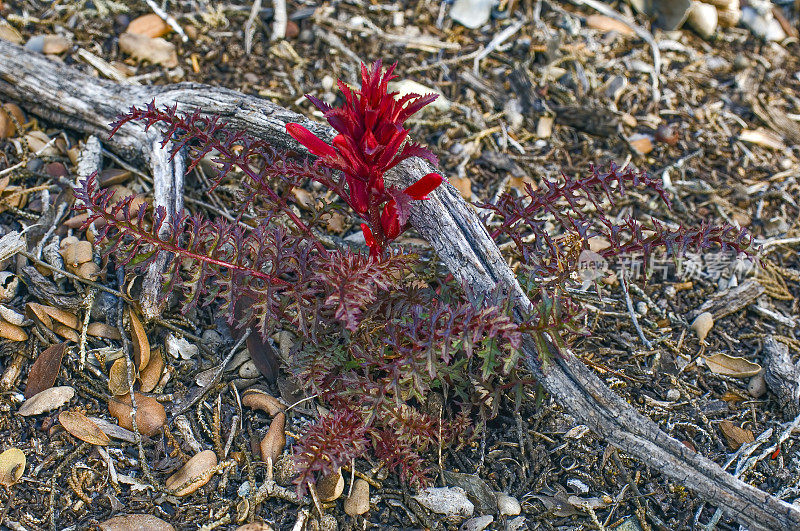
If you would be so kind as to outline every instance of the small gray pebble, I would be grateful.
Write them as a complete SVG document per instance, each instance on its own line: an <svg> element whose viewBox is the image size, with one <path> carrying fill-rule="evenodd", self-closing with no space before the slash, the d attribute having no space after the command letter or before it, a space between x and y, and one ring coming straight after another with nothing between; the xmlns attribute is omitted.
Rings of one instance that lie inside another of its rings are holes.
<svg viewBox="0 0 800 531"><path fill-rule="evenodd" d="M255 378L259 376L260 374L255 364L252 360L248 360L240 366L238 373L241 378L248 379Z"/></svg>
<svg viewBox="0 0 800 531"><path fill-rule="evenodd" d="M672 388L667 391L666 396L667 400L671 402L674 402L680 399L681 394L679 390Z"/></svg>
<svg viewBox="0 0 800 531"><path fill-rule="evenodd" d="M755 398L759 398L765 395L767 391L766 381L764 376L763 371L761 371L750 379L747 390L750 395Z"/></svg>
<svg viewBox="0 0 800 531"><path fill-rule="evenodd" d="M203 342L209 349L213 351L217 351L222 348L224 342L221 335L215 330L210 329L203 332L202 336Z"/></svg>
<svg viewBox="0 0 800 531"><path fill-rule="evenodd" d="M526 518L523 516L519 516L506 523L505 530L508 531L520 531L527 528L526 522Z"/></svg>
<svg viewBox="0 0 800 531"><path fill-rule="evenodd" d="M482 515L484 516L475 517L465 521L459 528L459 531L482 531L492 524L495 518L491 515Z"/></svg>
<svg viewBox="0 0 800 531"><path fill-rule="evenodd" d="M28 40L24 46L29 51L37 53L43 53L45 36L43 35L37 35L32 37Z"/></svg>

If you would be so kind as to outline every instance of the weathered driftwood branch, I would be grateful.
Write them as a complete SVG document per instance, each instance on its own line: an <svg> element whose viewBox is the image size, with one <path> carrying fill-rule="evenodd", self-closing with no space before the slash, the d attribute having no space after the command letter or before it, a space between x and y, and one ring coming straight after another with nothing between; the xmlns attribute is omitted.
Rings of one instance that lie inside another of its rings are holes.
<svg viewBox="0 0 800 531"><path fill-rule="evenodd" d="M177 104L180 110L202 109L205 113L221 115L237 128L241 128L278 146L301 151L302 147L285 133L287 122L300 123L319 135L332 137L331 129L274 104L230 90L194 84L181 84L155 87L123 86L88 76L0 40L0 98L15 100L33 113L69 128L106 137L109 122L131 105L142 105L154 99L159 104ZM557 358L548 366L541 365L532 341L528 338L523 347L530 367L556 401L600 436L697 493L752 529L800 529L800 509L776 498L733 477L714 463L662 432L654 422L643 416L608 388L574 356ZM522 313L530 303L472 208L464 202L454 188L446 185L433 194L432 199L416 206L411 217L412 224L431 244L457 279L477 293L484 293L502 285ZM111 148L130 158L150 161L154 149L139 127L126 126L110 142ZM434 169L424 161L412 159L399 166L390 177L399 185L413 182Z"/></svg>

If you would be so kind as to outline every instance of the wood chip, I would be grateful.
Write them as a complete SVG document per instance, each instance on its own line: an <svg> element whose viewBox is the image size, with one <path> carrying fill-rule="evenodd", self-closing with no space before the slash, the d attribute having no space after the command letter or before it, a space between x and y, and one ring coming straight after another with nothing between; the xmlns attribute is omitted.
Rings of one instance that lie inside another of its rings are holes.
<svg viewBox="0 0 800 531"><path fill-rule="evenodd" d="M75 437L87 443L95 445L106 446L110 444L110 439L96 424L82 413L75 411L63 411L58 416L59 422L64 428L68 432Z"/></svg>
<svg viewBox="0 0 800 531"><path fill-rule="evenodd" d="M736 425L732 422L728 420L724 420L720 422L719 426L730 448L734 451L738 450L741 445L752 442L755 440L753 432L748 429L744 429Z"/></svg>

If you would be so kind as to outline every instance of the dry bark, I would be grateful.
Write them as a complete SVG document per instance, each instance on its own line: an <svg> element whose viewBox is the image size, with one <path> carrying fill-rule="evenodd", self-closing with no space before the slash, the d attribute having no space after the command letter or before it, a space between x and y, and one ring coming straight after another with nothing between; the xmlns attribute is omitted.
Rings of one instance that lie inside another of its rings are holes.
<svg viewBox="0 0 800 531"><path fill-rule="evenodd" d="M177 104L179 110L188 111L199 107L204 113L220 115L234 127L243 129L278 146L304 151L285 131L286 122L300 123L319 136L331 138L333 130L274 104L227 89L188 83L150 87L120 85L88 76L0 40L0 97L15 100L29 110L53 122L79 131L106 136L109 122L131 105L142 105L154 99L158 105ZM559 404L603 438L687 487L751 529L800 529L800 510L730 475L710 460L692 451L660 430L656 424L642 415L608 388L572 354L566 357L552 356L553 362L543 367L531 338L522 343L529 367ZM452 186L444 186L412 210L411 223L428 240L456 278L479 295L500 286L514 299L519 316L530 303L472 208ZM111 148L129 158L151 161L153 147L139 127L128 125L110 141ZM399 185L411 183L435 169L424 161L412 158L399 166L389 177Z"/></svg>

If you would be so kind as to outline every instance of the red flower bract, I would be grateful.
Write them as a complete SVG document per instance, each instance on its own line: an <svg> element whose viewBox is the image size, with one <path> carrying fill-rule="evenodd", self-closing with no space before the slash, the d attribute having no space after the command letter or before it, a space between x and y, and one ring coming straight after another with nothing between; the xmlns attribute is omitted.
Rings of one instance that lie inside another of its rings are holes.
<svg viewBox="0 0 800 531"><path fill-rule="evenodd" d="M388 92L388 83L397 76L393 75L396 64L382 72L382 63L379 59L370 68L361 64L361 89L354 91L340 80L338 84L345 101L341 107L332 107L312 96L306 95L309 100L322 111L329 124L339 133L328 143L298 124L287 124L287 132L317 157L323 166L343 172L348 191L343 191L343 199L367 221L367 227L372 229L368 238L365 230L365 237L373 255L380 257L387 243L402 232L408 216L408 200L427 199L427 195L442 182L442 177L434 173L429 174L404 190L387 190L384 181L384 173L408 157L417 156L437 165L437 159L431 151L419 144L407 141L408 131L403 125L406 119L437 98L436 94L423 95L411 94L398 98L396 92Z"/></svg>

